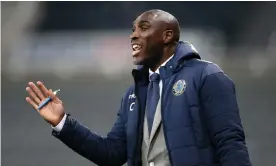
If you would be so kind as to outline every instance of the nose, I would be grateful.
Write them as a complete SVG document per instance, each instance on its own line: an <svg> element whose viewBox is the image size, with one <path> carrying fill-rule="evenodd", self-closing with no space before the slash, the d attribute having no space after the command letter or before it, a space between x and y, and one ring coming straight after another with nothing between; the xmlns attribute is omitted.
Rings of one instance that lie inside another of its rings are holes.
<svg viewBox="0 0 276 166"><path fill-rule="evenodd" d="M131 41L134 40L138 39L138 35L137 31L133 31L130 36Z"/></svg>

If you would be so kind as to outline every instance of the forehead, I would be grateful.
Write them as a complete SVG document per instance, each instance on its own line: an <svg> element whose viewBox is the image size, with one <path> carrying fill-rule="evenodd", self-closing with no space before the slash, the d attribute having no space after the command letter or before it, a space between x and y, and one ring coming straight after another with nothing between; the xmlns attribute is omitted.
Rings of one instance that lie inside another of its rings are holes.
<svg viewBox="0 0 276 166"><path fill-rule="evenodd" d="M161 23L160 22L159 17L160 16L156 13L146 12L148 13L144 13L137 17L135 21L134 20L133 25L142 23L146 23L153 24L153 25Z"/></svg>

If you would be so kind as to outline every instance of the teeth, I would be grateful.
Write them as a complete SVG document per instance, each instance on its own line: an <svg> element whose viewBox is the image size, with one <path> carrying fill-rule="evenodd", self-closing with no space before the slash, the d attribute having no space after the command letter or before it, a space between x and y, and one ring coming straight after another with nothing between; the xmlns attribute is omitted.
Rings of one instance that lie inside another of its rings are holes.
<svg viewBox="0 0 276 166"><path fill-rule="evenodd" d="M133 47L134 50L137 50L141 48L141 46L136 44L134 44Z"/></svg>

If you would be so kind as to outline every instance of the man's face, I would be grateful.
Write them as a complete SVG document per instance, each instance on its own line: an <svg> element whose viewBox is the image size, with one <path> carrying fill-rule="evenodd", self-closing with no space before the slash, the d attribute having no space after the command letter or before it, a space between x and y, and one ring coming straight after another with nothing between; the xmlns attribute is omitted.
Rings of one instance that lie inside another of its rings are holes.
<svg viewBox="0 0 276 166"><path fill-rule="evenodd" d="M157 15L150 13L144 13L141 15L134 21L133 26L133 31L130 37L131 39L132 48L133 50L132 55L134 59L134 64L137 65L143 65L152 64L152 62L158 60L158 57L162 57L161 56L163 49L164 44L163 43L163 29L162 25L158 19Z"/></svg>

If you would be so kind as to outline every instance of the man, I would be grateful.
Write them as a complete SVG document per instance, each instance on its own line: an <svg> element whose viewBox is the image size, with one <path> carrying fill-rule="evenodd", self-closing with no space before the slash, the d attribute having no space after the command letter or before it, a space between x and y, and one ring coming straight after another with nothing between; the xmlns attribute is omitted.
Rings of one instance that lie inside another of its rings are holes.
<svg viewBox="0 0 276 166"><path fill-rule="evenodd" d="M127 162L129 166L211 166L217 165L230 166L251 166L245 142L245 138L240 118L239 111L235 95L235 88L233 83L216 64L200 60L200 56L189 43L179 41L180 30L178 22L172 14L159 10L150 10L140 15L133 23L133 31L130 37L133 51L134 64L138 65L138 69L132 72L135 82L127 91L123 97L117 120L107 137L102 137L90 131L71 116L66 114L61 100L44 86L42 82L37 82L37 86L31 82L27 88L29 95L26 99L40 114L48 122L54 127L53 134L65 144L79 154L99 165L106 165L119 166ZM48 96L53 100L39 111L38 106Z"/></svg>

